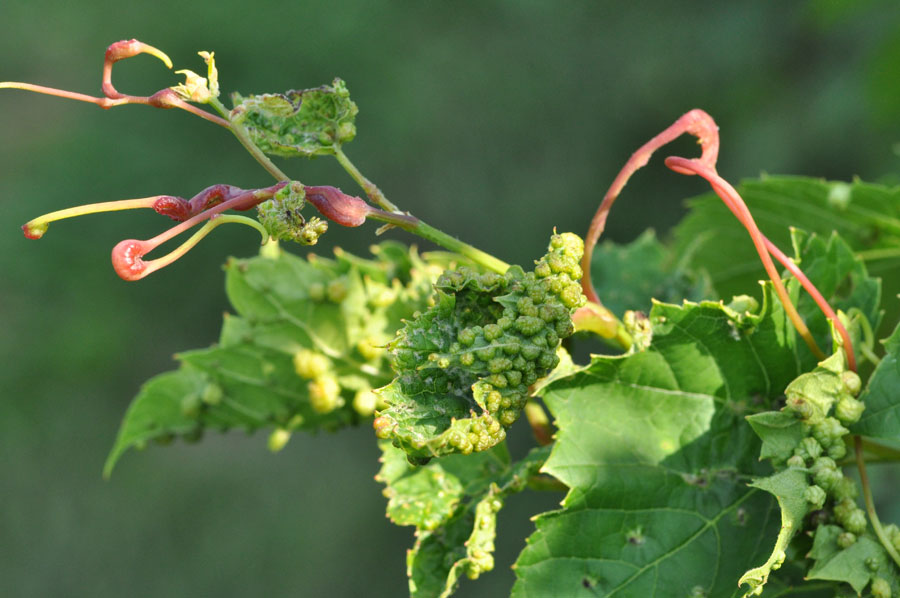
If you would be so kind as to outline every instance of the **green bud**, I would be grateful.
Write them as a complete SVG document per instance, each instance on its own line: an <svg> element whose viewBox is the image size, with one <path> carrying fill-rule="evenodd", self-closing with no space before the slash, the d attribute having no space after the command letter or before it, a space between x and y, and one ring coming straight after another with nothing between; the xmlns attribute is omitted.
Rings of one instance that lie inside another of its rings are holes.
<svg viewBox="0 0 900 598"><path fill-rule="evenodd" d="M804 437L795 449L794 454L799 456L804 459L814 460L821 456L823 452L823 448L818 441L811 437Z"/></svg>
<svg viewBox="0 0 900 598"><path fill-rule="evenodd" d="M865 513L862 509L858 508L852 512L843 524L847 530L858 535L861 535L865 533L867 526L867 519Z"/></svg>
<svg viewBox="0 0 900 598"><path fill-rule="evenodd" d="M268 448L272 453L276 453L282 450L288 442L291 436L291 432L283 428L276 428L269 436L267 444Z"/></svg>
<svg viewBox="0 0 900 598"><path fill-rule="evenodd" d="M873 598L891 598L892 590L889 582L885 578L879 577L875 577L872 581L870 589Z"/></svg>
<svg viewBox="0 0 900 598"><path fill-rule="evenodd" d="M374 413L378 400L377 396L372 390L362 389L356 392L352 404L355 411L363 417L368 417Z"/></svg>
<svg viewBox="0 0 900 598"><path fill-rule="evenodd" d="M336 278L329 282L326 288L326 293L328 300L334 303L340 303L346 297L348 290L346 281L342 278Z"/></svg>
<svg viewBox="0 0 900 598"><path fill-rule="evenodd" d="M325 286L321 283L313 283L308 287L308 291L310 299L317 302L322 302L325 298Z"/></svg>
<svg viewBox="0 0 900 598"><path fill-rule="evenodd" d="M867 522L865 514L851 499L843 499L835 504L833 511L836 520L848 531L857 535L861 535L866 532Z"/></svg>
<svg viewBox="0 0 900 598"><path fill-rule="evenodd" d="M185 396L181 399L181 412L187 417L195 418L199 416L203 406L202 397L196 393L192 393Z"/></svg>
<svg viewBox="0 0 900 598"><path fill-rule="evenodd" d="M820 487L816 485L812 485L807 487L804 492L804 497L812 507L812 508L817 510L822 508L827 497L825 491Z"/></svg>
<svg viewBox="0 0 900 598"><path fill-rule="evenodd" d="M218 384L210 383L204 389L201 396L201 400L206 404L211 405L218 405L221 401L224 395L222 388Z"/></svg>
<svg viewBox="0 0 900 598"><path fill-rule="evenodd" d="M845 435L849 433L848 429L841 425L839 421L833 417L827 417L822 421L814 425L812 429L812 435L822 446L827 448L836 443L842 443Z"/></svg>
<svg viewBox="0 0 900 598"><path fill-rule="evenodd" d="M356 343L356 349L365 360L369 361L373 361L380 357L385 352L381 342L371 337L364 338Z"/></svg>
<svg viewBox="0 0 900 598"><path fill-rule="evenodd" d="M794 468L805 468L806 466L805 460L799 455L796 454L792 456L787 460L787 466Z"/></svg>
<svg viewBox="0 0 900 598"><path fill-rule="evenodd" d="M293 359L293 363L295 371L300 378L311 379L316 379L326 374L331 368L331 362L328 357L316 351L305 349L301 349L294 354Z"/></svg>
<svg viewBox="0 0 900 598"><path fill-rule="evenodd" d="M865 403L849 396L845 396L838 401L835 410L835 416L843 423L849 425L855 423L860 419L861 415L865 409Z"/></svg>
<svg viewBox="0 0 900 598"><path fill-rule="evenodd" d="M848 370L841 373L842 384L845 390L855 397L859 395L862 385L861 379L857 373L849 370Z"/></svg>
<svg viewBox="0 0 900 598"><path fill-rule="evenodd" d="M841 501L845 499L855 500L858 495L858 488L854 479L844 476L835 483L831 490L832 493L836 501Z"/></svg>
<svg viewBox="0 0 900 598"><path fill-rule="evenodd" d="M838 442L831 445L828 449L828 456L835 460L839 460L845 457L847 453L847 449L845 443L841 442Z"/></svg>
<svg viewBox="0 0 900 598"><path fill-rule="evenodd" d="M828 457L821 457L814 462L811 471L816 484L827 491L830 491L834 486L843 476L842 472L838 469L833 459Z"/></svg>
<svg viewBox="0 0 900 598"><path fill-rule="evenodd" d="M340 407L344 403L340 397L340 387L336 379L330 375L324 375L309 382L308 387L310 404L315 411L319 413L328 413Z"/></svg>
<svg viewBox="0 0 900 598"><path fill-rule="evenodd" d="M889 540L896 550L900 553L900 528L895 524L889 524L883 528Z"/></svg>
<svg viewBox="0 0 900 598"><path fill-rule="evenodd" d="M836 540L838 546L843 549L849 548L851 546L855 543L857 538L856 535L850 532L844 532L839 534Z"/></svg>

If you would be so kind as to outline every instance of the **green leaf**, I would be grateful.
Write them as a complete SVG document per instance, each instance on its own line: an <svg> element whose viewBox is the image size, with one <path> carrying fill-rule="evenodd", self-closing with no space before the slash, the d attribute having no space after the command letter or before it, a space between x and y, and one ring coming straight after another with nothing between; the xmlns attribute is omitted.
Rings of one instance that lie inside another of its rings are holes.
<svg viewBox="0 0 900 598"><path fill-rule="evenodd" d="M436 269L417 255L390 242L373 250L377 258L368 261L339 251L335 261L313 256L305 260L284 252L245 260L230 260L226 266L226 291L238 315L226 315L218 345L178 354L182 369L153 380L144 388L125 418L118 440L107 463L108 473L123 451L149 437L188 433L192 439L208 428L223 430L241 428L250 431L273 427L283 430L332 430L359 422L371 415L371 405L365 411L355 399L358 393L365 393L390 381L385 347L402 320L425 306Z"/></svg>
<svg viewBox="0 0 900 598"><path fill-rule="evenodd" d="M718 303L674 305L656 304L650 314L654 337L646 350L622 357L595 357L588 368L550 385L543 396L559 427L558 440L544 469L571 488L561 510L538 516L536 530L518 559L513 596L646 596L733 595L742 572L767 558L767 544L775 540L779 528L777 504L767 494L747 485L748 478L768 474L769 466L756 460L761 444L743 417L749 412L769 408L798 372L794 337L778 304L773 304L767 289L763 310L757 315L739 314Z"/></svg>
<svg viewBox="0 0 900 598"><path fill-rule="evenodd" d="M860 398L866 404L866 409L861 418L851 429L852 433L878 438L893 440L900 440L900 368L900 324L885 342L886 353L870 378L867 385Z"/></svg>
<svg viewBox="0 0 900 598"><path fill-rule="evenodd" d="M627 310L649 311L653 299L665 302L676 302L683 299L696 300L715 298L708 279L683 270L679 265L672 263L673 253L658 240L652 230L647 230L628 245L619 245L606 240L595 248L591 265L592 283L604 306L620 316Z"/></svg>
<svg viewBox="0 0 900 598"><path fill-rule="evenodd" d="M351 100L345 83L336 77L332 84L305 90L291 90L284 93L253 95L245 97L235 93L233 99L234 107L231 112L232 121L242 124L247 129L253 143L267 154L289 157L314 157L333 154L341 144L351 141L356 135L355 119L358 109L355 103Z"/></svg>
<svg viewBox="0 0 900 598"><path fill-rule="evenodd" d="M802 439L808 435L808 428L792 413L781 411L769 411L748 416L747 420L755 432L762 440L762 447L760 453L760 459L771 459L782 462L786 461L793 453L794 449Z"/></svg>
<svg viewBox="0 0 900 598"><path fill-rule="evenodd" d="M511 464L505 443L472 455L453 455L432 460L426 466L416 467L409 464L404 452L382 441L383 465L377 479L387 484L388 516L396 523L403 525L416 525L416 543L407 556L410 595L414 598L448 597L454 592L463 576L473 579L492 569L497 516L507 496L524 489L529 478L536 474L545 461L549 452L548 446L534 449L523 460Z"/></svg>
<svg viewBox="0 0 900 598"><path fill-rule="evenodd" d="M772 552L768 559L763 565L745 572L738 582L738 586L749 585L746 596L758 594L766 584L772 571L780 568L784 563L788 546L796 534L801 531L804 519L811 507L805 495L808 486L806 470L790 468L765 478L754 480L751 486L765 491L776 497L781 513L781 527Z"/></svg>
<svg viewBox="0 0 900 598"><path fill-rule="evenodd" d="M759 180L745 180L737 187L763 233L784 251L788 251L791 241L789 227L801 222L804 229L827 238L836 230L853 251L870 251L874 259L876 249L886 258L872 262L869 269L873 275L897 269L900 254L900 203L900 188L857 182L851 184L799 177L767 176ZM675 251L691 268L704 269L709 273L714 287L721 298L748 292L765 274L747 233L716 195L709 193L688 201L690 212L675 229ZM900 277L886 275L884 293L892 298L900 291ZM890 318L896 318L900 305L895 301L887 306Z"/></svg>
<svg viewBox="0 0 900 598"><path fill-rule="evenodd" d="M864 262L855 255L849 245L836 233L827 236L827 241L821 236L792 228L791 233L796 262L832 308L865 319L871 329L877 329L881 319L881 280L869 276ZM796 307L821 347L829 347L832 343L832 331L828 320L807 292L801 292ZM861 342L859 328L851 325L850 331L855 346Z"/></svg>
<svg viewBox="0 0 900 598"><path fill-rule="evenodd" d="M387 486L383 494L388 498L387 515L396 525L413 525L419 530L432 530L446 523L465 497L483 493L491 481L498 478L508 467L510 460L506 445L502 443L490 450L468 456L454 455L430 462L427 466L415 467L408 462L405 452L392 446L389 441L379 441L382 452L382 466L375 479Z"/></svg>
<svg viewBox="0 0 900 598"><path fill-rule="evenodd" d="M815 561L808 573L808 578L845 582L851 585L857 593L861 593L875 575L889 579L897 577L891 572L896 568L876 539L867 535L859 538L849 548L841 549L837 544L837 538L844 530L837 525L822 525L817 528L813 546L808 556ZM893 579L895 587L897 579Z"/></svg>
<svg viewBox="0 0 900 598"><path fill-rule="evenodd" d="M104 466L104 476L109 477L116 462L127 449L134 446L143 447L148 440L169 438L174 434L190 434L198 427L197 422L186 414L183 407L184 402L201 401L205 390L209 383L207 377L201 372L186 368L153 377L144 384L128 409L116 440Z"/></svg>

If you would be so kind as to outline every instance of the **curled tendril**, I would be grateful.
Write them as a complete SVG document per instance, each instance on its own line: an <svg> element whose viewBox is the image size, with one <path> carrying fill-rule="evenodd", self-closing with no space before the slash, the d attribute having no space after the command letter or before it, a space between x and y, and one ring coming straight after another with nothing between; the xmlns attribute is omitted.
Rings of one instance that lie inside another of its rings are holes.
<svg viewBox="0 0 900 598"><path fill-rule="evenodd" d="M719 149L718 128L711 116L697 108L683 115L661 133L639 148L626 163L615 178L591 222L586 238L586 245L582 265L584 272L582 284L585 295L595 304L601 304L589 277L593 249L604 229L607 217L612 205L633 173L648 163L650 157L656 150L686 133L696 136L702 150L701 157L693 159L670 157L664 163L677 174L700 175L708 181L713 189L749 233L763 264L779 298L798 333L817 357L822 360L825 356L818 346L790 299L772 260L772 256L794 275L834 326L844 345L849 369L856 371L856 362L852 341L846 329L822 295L797 266L767 238L761 233L744 201L733 187L718 174L715 167Z"/></svg>
<svg viewBox="0 0 900 598"><path fill-rule="evenodd" d="M70 91L22 82L0 82L0 89L4 88L17 89L91 103L105 109L124 104L142 104L164 109L179 108L223 127L230 128L230 123L225 119L200 109L181 98L177 92L171 88L164 88L149 96L139 96L124 94L118 91L112 83L112 67L117 62L141 54L149 54L161 60L168 68L172 68L172 62L166 54L159 49L134 39L112 43L106 50L102 75L102 84L103 98Z"/></svg>
<svg viewBox="0 0 900 598"><path fill-rule="evenodd" d="M90 204L52 212L32 220L22 226L26 237L34 239L42 237L52 221L88 214L142 208L150 208L162 215L167 216L180 223L149 240L127 239L116 245L112 252L113 267L121 278L131 281L140 279L178 259L194 246L214 228L224 223L241 223L255 228L262 234L264 243L268 238L268 231L255 220L246 217L222 214L227 210L246 211L269 199L289 183L285 181L262 189L245 190L234 186L221 184L208 187L189 200L169 195L160 195L143 198ZM208 222L183 244L165 256L148 262L143 259L146 254L170 239L204 221Z"/></svg>

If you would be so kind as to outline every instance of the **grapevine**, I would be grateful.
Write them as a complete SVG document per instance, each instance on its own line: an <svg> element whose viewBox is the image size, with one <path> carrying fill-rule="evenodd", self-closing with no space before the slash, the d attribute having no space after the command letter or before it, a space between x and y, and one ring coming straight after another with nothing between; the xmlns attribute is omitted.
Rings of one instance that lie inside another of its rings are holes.
<svg viewBox="0 0 900 598"><path fill-rule="evenodd" d="M125 281L137 281L173 264L221 224L244 224L262 235L260 255L226 263L226 288L234 313L225 318L217 344L178 354L179 368L148 380L129 407L103 472L107 477L127 450L175 440L197 441L209 430L267 431L270 451L281 451L295 432L371 427L383 459L377 478L383 485L391 521L415 528L415 542L406 559L411 597L451 596L465 576L473 580L493 569L497 522L508 496L525 491L566 491L561 509L536 514L534 531L518 558L512 596L687 596L900 595L900 527L879 521L871 491L866 463L899 460L900 433L900 326L877 348L876 331L897 318L895 306L881 300L882 281L869 275L865 260L895 258L900 239L892 226L900 211L897 188L774 177L733 186L718 174L719 129L710 115L699 109L689 111L632 154L606 192L584 236L549 229L547 252L530 266L512 265L434 227L398 206L350 160L344 149L355 138L358 108L345 81L280 93L232 94L230 109L223 103L214 53L202 51L206 75L179 69L185 81L144 97L121 93L111 82L116 62L147 53L173 68L165 52L134 39L112 43L105 53L100 97L22 82L2 82L0 86L115 108L127 104L182 110L228 130L275 182L247 189L223 182L202 189L189 199L166 193L59 209L23 224L25 238L41 239L52 223L83 215L146 208L175 223L150 239L124 239L112 248L112 270ZM668 245L647 234L628 246L598 244L615 200L656 151L685 133L698 138L699 158L666 157L671 172L702 177L714 192L698 200ZM332 224L355 228L372 224L404 230L442 248L429 252L388 240L371 246L371 257L334 250L334 258L294 255L285 247L318 245ZM362 198L333 186L307 184L281 170L270 158L333 158L361 188ZM725 274L697 231L726 236L758 261L737 295L723 293ZM759 199L774 196L840 214L835 224L775 230L756 216L782 209ZM517 459L507 445L507 433L524 415L536 445ZM579 365L571 352L583 338L600 338L606 351ZM164 255L150 259L151 252L198 226L189 238ZM791 242L791 257L773 239Z"/></svg>

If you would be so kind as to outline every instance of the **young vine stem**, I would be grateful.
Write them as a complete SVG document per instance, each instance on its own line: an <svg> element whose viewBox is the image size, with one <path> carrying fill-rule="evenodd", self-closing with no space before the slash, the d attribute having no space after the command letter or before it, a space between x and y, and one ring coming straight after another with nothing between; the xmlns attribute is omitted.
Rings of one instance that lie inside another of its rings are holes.
<svg viewBox="0 0 900 598"><path fill-rule="evenodd" d="M353 164L343 151L339 144L334 147L334 155L340 164L360 186L372 202L389 212L400 212L399 208L388 199L375 183L371 181L361 173L357 167Z"/></svg>
<svg viewBox="0 0 900 598"><path fill-rule="evenodd" d="M221 114L228 123L228 127L242 145L254 158L258 163L278 181L290 181L291 179L280 169L253 143L246 129L242 124L234 122L227 108L216 97L211 97L208 102L215 110Z"/></svg>
<svg viewBox="0 0 900 598"><path fill-rule="evenodd" d="M371 208L366 217L388 223L439 245L451 251L461 255L490 270L504 274L510 265L493 256L455 238L411 215L399 212L397 207L379 192L381 198L379 204L390 209L388 211ZM245 127L233 121L227 108L216 98L211 98L209 102L229 123L229 128L244 147L257 161L268 172L278 181L288 181L293 180L275 165L252 141ZM339 149L336 155L344 156L338 160L345 168L350 165L348 172L358 174L353 178L361 184L368 195L370 191L361 181L367 182L375 191L378 187L369 182Z"/></svg>
<svg viewBox="0 0 900 598"><path fill-rule="evenodd" d="M867 512L874 531L885 550L891 557L897 566L900 567L900 556L885 532L876 513L863 455L863 444L862 439L858 434L854 438L854 445L857 467L860 475L860 479Z"/></svg>
<svg viewBox="0 0 900 598"><path fill-rule="evenodd" d="M501 274L506 272L511 265L491 255L447 234L440 230L429 225L416 217L406 213L397 213L371 208L366 217L387 223L419 236L458 254L468 258L474 262L490 270Z"/></svg>

